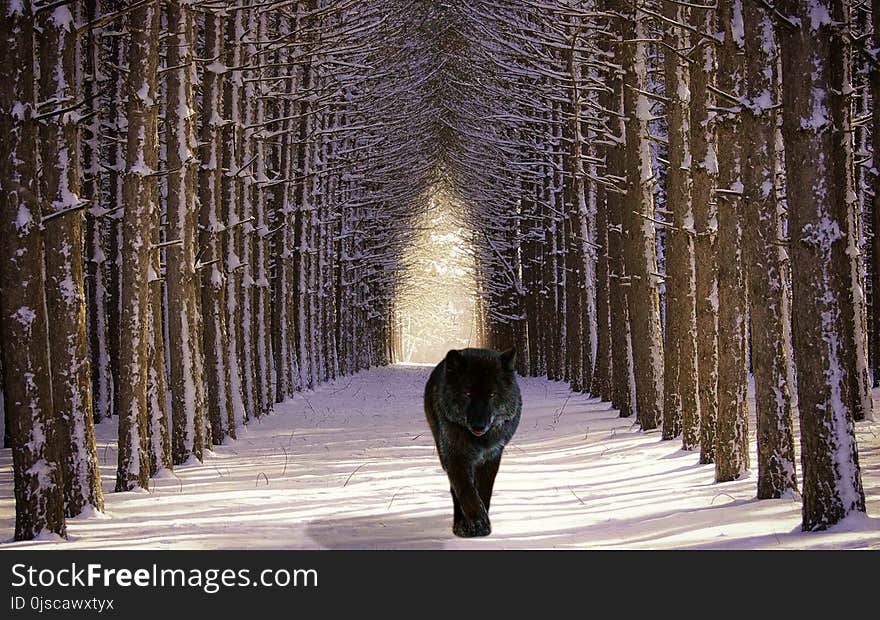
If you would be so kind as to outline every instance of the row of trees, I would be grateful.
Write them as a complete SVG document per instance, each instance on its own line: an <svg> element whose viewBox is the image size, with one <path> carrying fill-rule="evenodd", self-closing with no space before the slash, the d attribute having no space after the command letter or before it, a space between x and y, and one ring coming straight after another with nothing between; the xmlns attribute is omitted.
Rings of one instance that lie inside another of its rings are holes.
<svg viewBox="0 0 880 620"><path fill-rule="evenodd" d="M853 423L871 415L865 264L876 275L878 253L866 257L863 226L877 211L872 202L878 180L867 135L880 76L872 48L870 6L839 0L681 2L677 0L560 0L556 2L482 0L456 5L448 20L454 34L442 65L450 85L448 121L457 139L446 155L449 176L469 210L488 344L496 348L517 344L521 373L566 380L576 389L609 399L623 416L635 416L643 431L661 427L663 439L680 439L685 450L699 450L702 463L714 463L717 482L735 480L749 470L748 371L754 374L758 449L758 498L780 497L797 491L793 421L795 393L800 415L804 529L822 529L865 507Z"/></svg>
<svg viewBox="0 0 880 620"><path fill-rule="evenodd" d="M477 341L498 348L516 344L522 374L546 374L610 401L625 415L715 462L717 481L736 479L748 469L748 370L756 377L759 497L777 497L796 491L792 401L799 401L805 529L823 528L864 507L853 422L871 414L868 342L880 342L879 313L868 303L880 251L865 256L862 225L875 214L871 154L873 102L880 93L869 7L840 0L682 2L678 0L276 0L165 0L36 2L0 0L0 38L8 47L0 62L1 218L0 297L4 411L13 451L18 540L65 529L65 518L102 502L94 438L94 422L119 418L117 491L146 486L158 470L193 461L300 389L391 359L402 346L393 306L415 255L404 251L418 233L433 196L444 195L459 209L473 249Z"/></svg>
<svg viewBox="0 0 880 620"><path fill-rule="evenodd" d="M324 0L215 2L180 0L22 2L0 1L0 38L7 46L2 60L0 104L3 233L0 237L0 302L4 408L13 452L17 539L28 539L44 531L65 535L65 519L103 503L93 424L118 417L116 492L146 487L156 471L203 459L204 450L236 436L236 428L273 412L273 404L335 376L390 361L391 306L408 230L431 177L429 110L421 108L420 73L393 71L396 56L413 56L405 4Z"/></svg>

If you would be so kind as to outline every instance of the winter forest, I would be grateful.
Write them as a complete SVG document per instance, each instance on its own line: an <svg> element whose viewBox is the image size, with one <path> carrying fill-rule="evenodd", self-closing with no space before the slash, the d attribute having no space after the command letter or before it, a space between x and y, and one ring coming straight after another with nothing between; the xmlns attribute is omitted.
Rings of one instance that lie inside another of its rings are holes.
<svg viewBox="0 0 880 620"><path fill-rule="evenodd" d="M737 545L810 545L808 537L857 532L841 546L879 546L880 455L872 392L880 376L880 170L880 1L829 0L0 0L0 383L5 449L0 452L0 540L100 547L157 545L206 546L430 547L449 537L448 487L433 450L420 399L429 370L453 347L515 348L524 397L523 422L499 474L492 518L503 546L714 546L718 519L750 527ZM634 523L607 523L615 511ZM392 518L410 539L396 539Z"/></svg>

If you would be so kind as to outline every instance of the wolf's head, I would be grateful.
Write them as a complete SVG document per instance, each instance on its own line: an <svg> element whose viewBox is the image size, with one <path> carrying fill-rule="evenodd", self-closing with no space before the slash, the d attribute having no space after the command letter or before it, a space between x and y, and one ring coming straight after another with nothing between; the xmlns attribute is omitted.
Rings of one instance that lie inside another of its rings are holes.
<svg viewBox="0 0 880 620"><path fill-rule="evenodd" d="M515 347L502 352L479 349L450 350L444 359L447 389L452 393L448 395L454 405L451 409L456 422L466 427L474 436L482 436L490 430L498 415L508 415L515 403Z"/></svg>

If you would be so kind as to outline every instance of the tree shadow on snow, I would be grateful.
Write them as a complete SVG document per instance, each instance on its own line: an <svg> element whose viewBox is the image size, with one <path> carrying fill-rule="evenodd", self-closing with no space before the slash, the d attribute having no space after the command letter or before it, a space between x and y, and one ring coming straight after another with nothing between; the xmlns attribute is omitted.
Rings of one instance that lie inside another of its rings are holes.
<svg viewBox="0 0 880 620"><path fill-rule="evenodd" d="M311 521L307 528L307 535L317 544L327 549L443 549L446 541L454 538L451 530L452 522L452 514L423 514L399 512L385 514L341 516L337 518Z"/></svg>

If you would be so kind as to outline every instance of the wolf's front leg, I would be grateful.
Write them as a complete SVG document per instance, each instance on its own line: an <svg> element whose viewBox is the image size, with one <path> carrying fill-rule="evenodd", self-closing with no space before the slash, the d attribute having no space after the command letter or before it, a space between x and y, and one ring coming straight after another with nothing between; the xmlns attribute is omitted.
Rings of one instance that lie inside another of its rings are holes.
<svg viewBox="0 0 880 620"><path fill-rule="evenodd" d="M488 515L475 485L473 473L462 469L450 469L448 472L452 488L454 512L453 534L462 537L488 536L491 532L491 527Z"/></svg>

